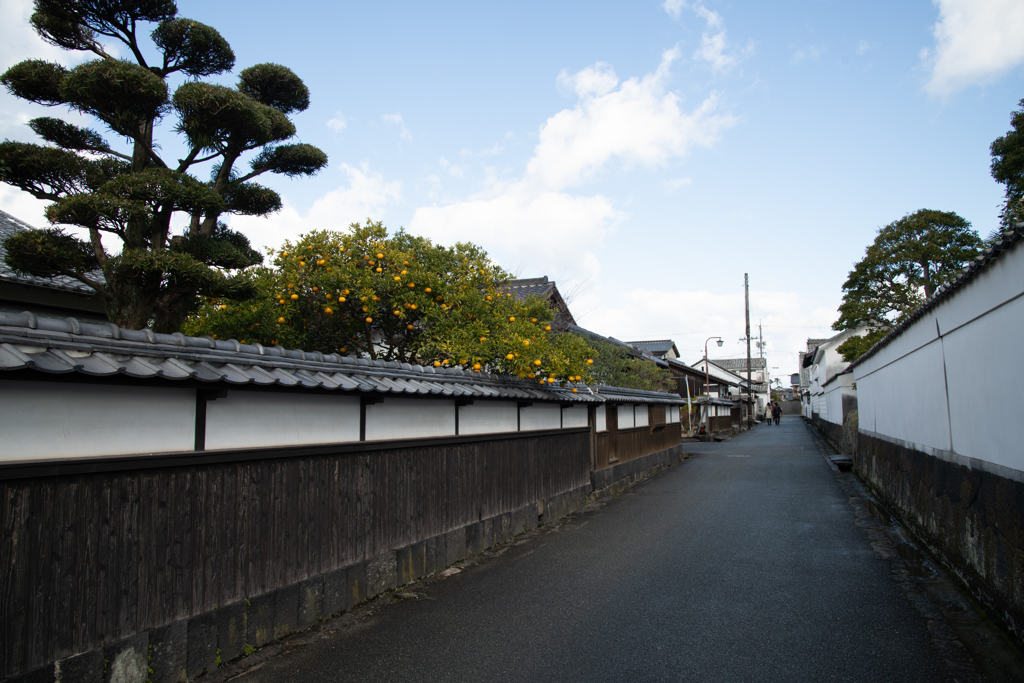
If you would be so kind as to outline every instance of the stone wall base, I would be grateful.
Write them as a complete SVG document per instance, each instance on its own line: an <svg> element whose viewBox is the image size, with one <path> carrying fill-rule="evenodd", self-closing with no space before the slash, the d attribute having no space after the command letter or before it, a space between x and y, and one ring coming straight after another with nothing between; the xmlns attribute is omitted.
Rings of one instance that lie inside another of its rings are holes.
<svg viewBox="0 0 1024 683"><path fill-rule="evenodd" d="M862 431L858 436L858 451L854 459L856 471L901 523L913 532L943 564L962 580L973 594L1020 641L1024 641L1024 482L946 460Z"/></svg>
<svg viewBox="0 0 1024 683"><path fill-rule="evenodd" d="M7 679L9 683L184 683L211 671L232 660L249 655L257 649L336 616L372 598L435 573L520 534L582 509L591 489L589 485L448 532L303 581L298 583L160 627Z"/></svg>
<svg viewBox="0 0 1024 683"><path fill-rule="evenodd" d="M600 470L591 472L592 496L597 497L616 494L642 480L653 476L684 459L683 445L679 445L625 462L616 464Z"/></svg>

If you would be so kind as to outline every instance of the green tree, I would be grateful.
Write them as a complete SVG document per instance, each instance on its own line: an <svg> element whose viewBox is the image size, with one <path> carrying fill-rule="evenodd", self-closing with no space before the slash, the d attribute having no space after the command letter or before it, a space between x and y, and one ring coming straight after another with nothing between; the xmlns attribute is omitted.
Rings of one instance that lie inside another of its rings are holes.
<svg viewBox="0 0 1024 683"><path fill-rule="evenodd" d="M1000 223L1003 230L1012 229L1017 222L1024 221L1024 99L1018 104L1021 108L1011 113L1011 130L993 141L990 148L992 158L991 173L994 179L1005 186L1005 200L1000 213Z"/></svg>
<svg viewBox="0 0 1024 683"><path fill-rule="evenodd" d="M291 177L314 174L328 163L324 152L308 144L281 144L296 134L288 115L308 108L309 90L293 72L277 64L260 64L243 70L234 89L198 79L232 70L236 58L226 40L212 27L178 16L174 0L36 0L31 23L43 40L67 50L92 52L96 57L72 69L41 60L26 60L5 71L0 80L14 96L47 106L62 106L94 118L125 145L112 145L96 131L49 117L36 118L28 124L48 145L0 142L0 180L51 202L45 216L53 224L87 229L89 240L80 239L57 227L19 234L7 240L7 263L16 270L38 276L67 275L94 287L112 322L138 330L151 324L157 332L174 332L199 302L199 295L244 299L255 292L247 275L236 272L263 260L243 235L230 230L219 220L222 214L267 215L281 207L279 194L251 180L267 172ZM185 154L173 164L161 157L156 124L173 114L176 131L184 136ZM119 60L106 52L101 41L119 41L130 58ZM182 235L172 235L171 222L176 212L186 214L188 226ZM120 254L111 255L102 239L108 234L120 241ZM143 24L155 24L146 43ZM172 94L169 83L173 78L180 82ZM210 178L204 181L193 175L199 170ZM238 169L246 157L248 170Z"/></svg>
<svg viewBox="0 0 1024 683"><path fill-rule="evenodd" d="M661 392L675 392L676 383L671 372L658 366L656 362L632 356L625 348L609 342L598 339L589 339L589 343L594 350L592 373L595 382L603 385ZM577 336L572 333L565 336Z"/></svg>
<svg viewBox="0 0 1024 683"><path fill-rule="evenodd" d="M922 209L881 228L873 244L868 247L864 258L855 265L843 286L843 301L839 308L840 317L833 325L834 330L847 330L867 326L868 334L863 337L851 337L838 348L845 360L851 361L863 354L893 326L900 322L935 292L939 286L955 277L963 267L978 255L983 243L968 221L954 213Z"/></svg>
<svg viewBox="0 0 1024 683"><path fill-rule="evenodd" d="M391 236L380 222L352 225L349 232L313 231L273 252L274 268L252 269L260 295L249 301L232 304L215 299L207 301L185 326L187 333L346 354L391 361L452 366L535 379L540 383L581 381L589 377L588 360L593 350L581 339L551 331L552 309L538 296L519 301L500 286L511 277L492 263L483 249L469 243L447 248L400 230Z"/></svg>

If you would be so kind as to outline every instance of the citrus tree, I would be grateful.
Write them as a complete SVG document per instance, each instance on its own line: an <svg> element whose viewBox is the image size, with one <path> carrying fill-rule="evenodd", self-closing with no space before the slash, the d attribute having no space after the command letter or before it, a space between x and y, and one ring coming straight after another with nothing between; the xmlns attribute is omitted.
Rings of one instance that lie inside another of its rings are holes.
<svg viewBox="0 0 1024 683"><path fill-rule="evenodd" d="M248 278L236 272L263 260L244 236L227 228L219 219L224 214L267 215L281 207L279 194L252 181L264 172L292 177L315 174L327 164L326 154L309 144L283 144L297 132L288 116L309 107L309 90L293 72L277 64L259 64L242 70L235 88L199 80L232 70L236 58L226 40L214 28L178 15L174 0L36 0L30 23L44 40L65 50L90 52L95 57L71 69L43 60L25 60L0 75L0 81L14 96L46 106L62 106L96 120L115 140L110 143L99 131L45 116L27 123L46 144L0 142L0 181L51 202L45 215L53 225L82 227L89 235L86 241L57 227L19 233L6 241L7 263L18 271L45 277L65 274L94 288L111 321L125 328L175 332L202 295L244 299L255 292ZM183 135L185 147L176 162L162 156L158 124L172 118L174 131ZM177 213L189 225L181 234L172 234L172 219ZM119 43L117 52L104 46Z"/></svg>
<svg viewBox="0 0 1024 683"><path fill-rule="evenodd" d="M609 342L598 339L590 339L589 343L593 350L592 375L597 383L611 386L663 392L675 392L676 383L672 374L669 370L660 367L653 361L632 356L625 348ZM579 336L574 333L566 336Z"/></svg>
<svg viewBox="0 0 1024 683"><path fill-rule="evenodd" d="M368 221L365 225L353 224L348 232L313 231L271 253L274 268L252 269L259 295L251 301L235 303L210 298L185 326L188 333L367 357L382 360L450 366L534 379L541 383L589 380L592 349L582 338L552 332L552 310L539 296L521 300L501 288L511 277L492 262L481 248L464 242L448 248L401 230L390 236L382 223Z"/></svg>

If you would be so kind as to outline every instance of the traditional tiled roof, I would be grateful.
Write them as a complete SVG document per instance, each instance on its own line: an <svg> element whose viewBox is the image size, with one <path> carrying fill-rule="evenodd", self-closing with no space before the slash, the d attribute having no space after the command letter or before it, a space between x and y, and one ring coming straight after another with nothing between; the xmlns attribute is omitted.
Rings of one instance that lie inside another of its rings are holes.
<svg viewBox="0 0 1024 683"><path fill-rule="evenodd" d="M1024 222L1020 222L1011 230L1004 231L997 242L995 242L960 272L956 278L942 285L923 303L866 352L852 363L847 369L851 369L874 355L902 333L926 313L954 295L958 290L973 280L983 270L1024 239Z"/></svg>
<svg viewBox="0 0 1024 683"><path fill-rule="evenodd" d="M550 280L545 276L540 277L514 280L500 284L501 289L511 292L515 296L520 299L535 295L547 299L549 303L556 311L556 325L563 326L567 324L574 325L575 321L567 304L558 290L555 282Z"/></svg>
<svg viewBox="0 0 1024 683"><path fill-rule="evenodd" d="M712 359L711 362L723 368L733 372L740 371L746 372L747 362L747 358L740 358L738 359ZM759 357L751 357L750 362L751 370L762 370L766 368L766 359Z"/></svg>
<svg viewBox="0 0 1024 683"><path fill-rule="evenodd" d="M669 367L667 360L652 355L630 343L624 342L615 338L603 336L574 324L567 324L566 331L583 335L595 340L603 341L618 346L625 352L633 357L651 361L664 368Z"/></svg>
<svg viewBox="0 0 1024 683"><path fill-rule="evenodd" d="M6 255L5 240L19 232L35 229L26 223L0 210L0 279L21 284L26 284L82 294L93 294L95 290L76 279L61 275L47 278L17 273L7 265L5 259ZM97 274L98 278L102 278L102 274Z"/></svg>
<svg viewBox="0 0 1024 683"><path fill-rule="evenodd" d="M625 343L640 349L652 355L660 357L671 351L675 351L678 356L678 351L675 347L673 340L653 340L649 341L629 341Z"/></svg>
<svg viewBox="0 0 1024 683"><path fill-rule="evenodd" d="M123 376L158 381L188 380L233 385L272 386L385 394L406 394L560 402L619 402L681 404L682 400L674 394L578 384L565 387L538 384L513 377L471 372L456 368L439 368L272 347L174 334L155 334L151 330L131 331L110 324L83 323L73 318L59 319L38 317L30 313L0 313L0 371L35 371L53 374L78 374L98 377Z"/></svg>

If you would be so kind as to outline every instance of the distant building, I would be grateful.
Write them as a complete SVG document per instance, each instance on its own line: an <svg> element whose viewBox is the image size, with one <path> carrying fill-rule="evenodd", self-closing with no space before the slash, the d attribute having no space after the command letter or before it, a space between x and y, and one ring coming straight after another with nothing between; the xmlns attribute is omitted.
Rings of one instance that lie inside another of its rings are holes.
<svg viewBox="0 0 1024 683"><path fill-rule="evenodd" d="M679 359L680 355L677 348L672 340L657 340L653 341L627 341L625 343L635 347L656 358L669 359Z"/></svg>

